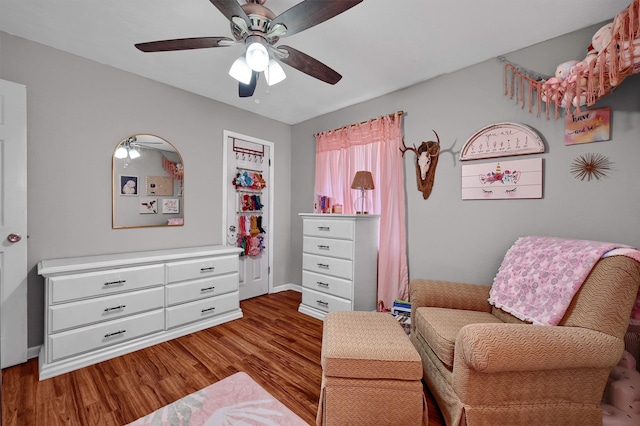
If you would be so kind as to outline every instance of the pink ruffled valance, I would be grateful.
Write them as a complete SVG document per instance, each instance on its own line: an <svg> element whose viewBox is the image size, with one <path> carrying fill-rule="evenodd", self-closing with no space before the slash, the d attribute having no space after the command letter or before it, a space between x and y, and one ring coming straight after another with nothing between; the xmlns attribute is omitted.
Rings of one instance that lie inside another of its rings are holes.
<svg viewBox="0 0 640 426"><path fill-rule="evenodd" d="M401 126L395 125L396 120L400 122L401 113L399 112L391 116L383 117L362 123L347 126L337 129L320 133L316 135L316 152L325 152L344 149L354 146L365 145L373 143L386 143L397 138L402 138L402 131Z"/></svg>

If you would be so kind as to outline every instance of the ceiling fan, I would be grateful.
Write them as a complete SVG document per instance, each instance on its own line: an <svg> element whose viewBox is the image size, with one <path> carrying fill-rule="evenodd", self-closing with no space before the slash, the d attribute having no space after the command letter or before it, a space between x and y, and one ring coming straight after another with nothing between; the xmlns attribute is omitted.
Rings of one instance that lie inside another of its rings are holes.
<svg viewBox="0 0 640 426"><path fill-rule="evenodd" d="M138 148L164 150L172 150L167 148L166 149L167 141L152 141L153 135L150 139L145 135L140 135L140 138L134 135L122 140L114 154L115 158L122 159L127 159L125 158L135 159L141 156ZM159 147L154 145L161 145Z"/></svg>
<svg viewBox="0 0 640 426"><path fill-rule="evenodd" d="M340 14L364 0L304 0L277 16L271 10L264 6L265 0L246 0L246 4L241 5L235 0L209 0L229 20L234 39L226 37L201 37L166 40L134 44L142 52L156 52L219 47L225 47L241 43L246 46L246 52L235 61L231 67L229 74L239 81L239 97L249 97L253 95L260 72L264 72L267 83L272 86L286 78L284 71L278 62L279 61L315 78L333 85L337 83L342 77L339 73L312 57L291 47L283 45L275 46L281 37L289 36L310 28Z"/></svg>

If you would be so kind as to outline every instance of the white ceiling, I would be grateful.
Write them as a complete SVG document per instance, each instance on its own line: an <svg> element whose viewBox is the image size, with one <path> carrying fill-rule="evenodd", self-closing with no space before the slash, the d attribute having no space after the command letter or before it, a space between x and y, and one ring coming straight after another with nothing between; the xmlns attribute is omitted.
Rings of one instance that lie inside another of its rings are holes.
<svg viewBox="0 0 640 426"><path fill-rule="evenodd" d="M343 75L342 81L332 86L284 65L287 79L271 88L260 78L253 98L239 98L237 82L228 75L228 70L235 59L243 53L243 46L169 52L143 53L134 48L135 43L167 39L208 36L231 36L229 21L207 0L0 0L0 30L18 36L183 89L288 124L293 124L392 92L452 71L532 45L612 18L630 4L629 0L366 0L342 14L314 27L280 40L279 44L289 45L323 62ZM266 4L277 16L301 0L267 0Z"/></svg>

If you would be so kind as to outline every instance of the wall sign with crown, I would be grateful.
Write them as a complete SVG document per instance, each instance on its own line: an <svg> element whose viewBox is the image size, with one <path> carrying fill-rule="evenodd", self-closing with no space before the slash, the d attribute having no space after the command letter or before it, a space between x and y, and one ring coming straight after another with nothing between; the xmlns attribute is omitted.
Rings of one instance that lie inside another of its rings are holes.
<svg viewBox="0 0 640 426"><path fill-rule="evenodd" d="M531 199L542 198L542 159L537 157L532 159L516 160L467 165L462 165L462 200L481 199Z"/></svg>

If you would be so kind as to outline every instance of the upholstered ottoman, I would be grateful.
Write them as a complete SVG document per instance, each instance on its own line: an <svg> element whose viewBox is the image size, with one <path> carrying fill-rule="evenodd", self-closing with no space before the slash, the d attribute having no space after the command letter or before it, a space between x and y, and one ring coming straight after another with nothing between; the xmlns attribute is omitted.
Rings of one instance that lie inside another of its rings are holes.
<svg viewBox="0 0 640 426"><path fill-rule="evenodd" d="M427 412L421 380L423 372L421 358L398 322L390 314L374 312L332 312L327 314L324 321L321 362L323 370L321 392L316 425L419 425L427 420Z"/></svg>

